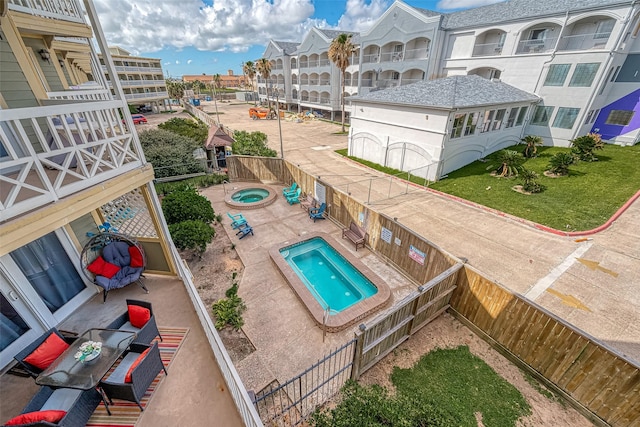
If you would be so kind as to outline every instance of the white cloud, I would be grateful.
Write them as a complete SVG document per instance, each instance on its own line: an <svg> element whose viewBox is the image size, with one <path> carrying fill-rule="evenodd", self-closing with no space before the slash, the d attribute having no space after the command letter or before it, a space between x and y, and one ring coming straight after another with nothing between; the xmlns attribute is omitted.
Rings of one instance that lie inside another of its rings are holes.
<svg viewBox="0 0 640 427"><path fill-rule="evenodd" d="M178 61L177 59L175 62L176 65L179 65L180 63L179 59Z"/></svg>
<svg viewBox="0 0 640 427"><path fill-rule="evenodd" d="M270 39L299 41L315 21L310 19L314 12L312 0L215 0L213 7L200 0L129 0L94 0L95 5L107 40L112 45L119 45L135 54L143 52L152 52L167 48L182 49L188 47L193 47L199 50L245 52L253 45L265 45Z"/></svg>
<svg viewBox="0 0 640 427"><path fill-rule="evenodd" d="M344 13L337 24L337 28L349 31L353 31L360 32L369 29L382 14L387 10L390 5L386 0L371 0L368 5L366 0L347 0L346 9Z"/></svg>
<svg viewBox="0 0 640 427"><path fill-rule="evenodd" d="M483 6L498 3L505 0L440 0L437 5L438 9L446 10L459 9L463 9Z"/></svg>
<svg viewBox="0 0 640 427"><path fill-rule="evenodd" d="M187 59L187 64L191 64L192 62L192 61L190 58L188 61Z"/></svg>
<svg viewBox="0 0 640 427"><path fill-rule="evenodd" d="M164 62L163 65L171 65L171 62Z"/></svg>

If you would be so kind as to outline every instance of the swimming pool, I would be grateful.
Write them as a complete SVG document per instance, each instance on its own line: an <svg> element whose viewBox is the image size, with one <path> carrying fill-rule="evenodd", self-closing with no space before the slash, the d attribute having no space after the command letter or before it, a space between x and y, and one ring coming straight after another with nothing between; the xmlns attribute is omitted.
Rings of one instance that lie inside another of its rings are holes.
<svg viewBox="0 0 640 427"><path fill-rule="evenodd" d="M274 202L276 197L276 193L268 187L254 184L245 188L239 189L235 188L230 197L225 197L225 203L229 206L236 209L253 209L266 206Z"/></svg>
<svg viewBox="0 0 640 427"><path fill-rule="evenodd" d="M326 319L327 331L334 332L344 329L382 307L390 299L390 290L386 284L357 258L326 233L314 233L306 237L293 242L275 245L270 251L271 258L296 294L306 307L316 322L321 326Z"/></svg>

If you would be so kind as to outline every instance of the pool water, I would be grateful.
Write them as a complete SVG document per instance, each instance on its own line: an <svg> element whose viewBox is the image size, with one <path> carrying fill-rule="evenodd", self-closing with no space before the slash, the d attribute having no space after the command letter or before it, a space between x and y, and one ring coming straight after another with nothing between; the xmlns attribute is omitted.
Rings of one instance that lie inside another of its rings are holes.
<svg viewBox="0 0 640 427"><path fill-rule="evenodd" d="M319 303L325 311L328 307L332 314L338 313L364 299L376 294L378 290L374 284L368 279L323 239L318 236L300 243L280 249L280 253Z"/></svg>
<svg viewBox="0 0 640 427"><path fill-rule="evenodd" d="M234 202L245 203L253 203L259 201L264 200L269 194L268 190L264 189L256 188L250 188L248 189L241 190L233 194L231 198Z"/></svg>

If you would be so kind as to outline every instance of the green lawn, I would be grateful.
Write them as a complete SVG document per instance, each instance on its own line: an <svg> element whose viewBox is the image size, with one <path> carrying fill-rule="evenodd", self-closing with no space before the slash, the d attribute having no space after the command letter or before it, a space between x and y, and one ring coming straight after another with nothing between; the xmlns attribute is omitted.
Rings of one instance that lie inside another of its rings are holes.
<svg viewBox="0 0 640 427"><path fill-rule="evenodd" d="M391 379L396 389L395 395L391 395L386 389L377 385L363 386L349 381L341 391L341 399L338 405L318 410L311 418L311 425L317 427L381 427L386 426L477 427L475 413L482 414L483 425L490 427L515 427L518 419L531 413L530 406L516 388L501 377L481 359L470 353L468 346L460 346L454 349L436 349L425 355L410 369L394 368Z"/></svg>
<svg viewBox="0 0 640 427"><path fill-rule="evenodd" d="M429 185L428 187L453 195L523 218L563 231L582 231L591 229L603 224L634 194L640 189L640 144L629 147L623 147L606 144L603 150L595 151L599 161L590 163L580 162L571 166L569 176L560 178L549 178L542 175L552 154L570 149L555 147L539 147L537 157L526 161L523 166L540 174L539 182L547 188L544 192L532 195L519 194L511 189L514 185L521 184L521 180L517 178L511 179L497 178L490 175L491 169L487 170L492 165L497 167L496 153L487 157L487 162L477 161L449 174L447 178ZM520 145L508 148L521 152L524 146ZM396 173L400 171L384 170L388 173Z"/></svg>

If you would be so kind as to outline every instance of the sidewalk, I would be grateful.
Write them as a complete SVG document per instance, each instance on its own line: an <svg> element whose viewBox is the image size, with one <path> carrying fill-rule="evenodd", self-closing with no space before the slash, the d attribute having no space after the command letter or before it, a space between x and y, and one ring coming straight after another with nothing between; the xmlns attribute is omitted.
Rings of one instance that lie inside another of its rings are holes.
<svg viewBox="0 0 640 427"><path fill-rule="evenodd" d="M492 279L514 292L525 296L623 354L640 362L640 296L638 279L640 275L640 200L635 201L608 229L590 236L590 240L575 242L579 238L560 236L536 229L528 225L429 191L413 187L405 194L406 185L386 179L374 181L373 194L369 194L369 180L383 175L337 155L334 150L347 147L347 135L338 135L341 126L315 120L310 122L298 123L282 120L282 138L286 159L326 182L350 192L356 199L366 202L372 200L371 208L392 217L453 255L466 258L470 264ZM263 132L267 134L270 147L280 152L278 120L253 121L247 116L249 105L218 104L222 124L231 129ZM209 106L205 102L204 109L209 112Z"/></svg>

